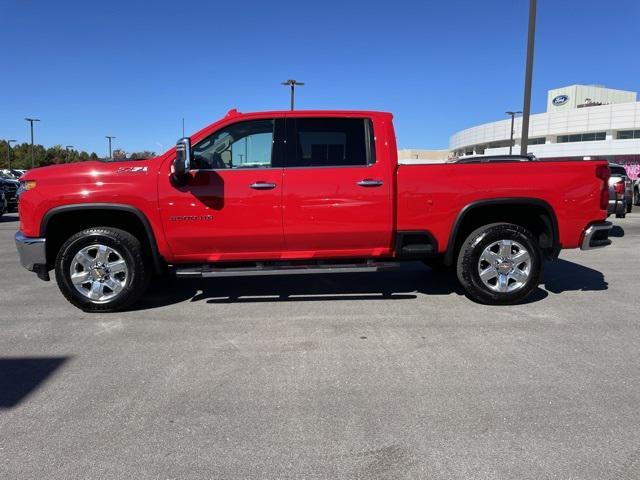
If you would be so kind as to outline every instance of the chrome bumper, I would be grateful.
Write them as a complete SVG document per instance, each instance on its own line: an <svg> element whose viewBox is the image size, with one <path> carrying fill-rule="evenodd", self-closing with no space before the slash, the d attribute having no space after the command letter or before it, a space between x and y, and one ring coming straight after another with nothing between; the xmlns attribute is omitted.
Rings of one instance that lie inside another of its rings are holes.
<svg viewBox="0 0 640 480"><path fill-rule="evenodd" d="M611 222L599 222L589 226L584 232L581 247L582 250L588 250L605 247L611 244L611 241L608 237L613 225Z"/></svg>
<svg viewBox="0 0 640 480"><path fill-rule="evenodd" d="M19 255L21 265L29 271L36 271L46 267L46 241L44 238L30 237L25 237L19 230L15 235L15 242Z"/></svg>

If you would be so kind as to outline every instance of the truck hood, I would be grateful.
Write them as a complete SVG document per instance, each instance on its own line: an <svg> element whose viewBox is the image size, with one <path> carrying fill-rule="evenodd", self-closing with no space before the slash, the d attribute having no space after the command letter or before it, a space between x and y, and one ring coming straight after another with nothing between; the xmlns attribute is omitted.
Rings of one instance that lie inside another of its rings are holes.
<svg viewBox="0 0 640 480"><path fill-rule="evenodd" d="M108 162L98 161L88 161L75 163L61 164L35 168L30 170L21 177L21 181L30 180L42 181L53 180L57 180L61 178L67 179L70 183L74 183L78 178L87 176L96 178L101 177L117 176L127 174L144 174L149 172L151 166L155 164L158 157L143 160L121 161Z"/></svg>

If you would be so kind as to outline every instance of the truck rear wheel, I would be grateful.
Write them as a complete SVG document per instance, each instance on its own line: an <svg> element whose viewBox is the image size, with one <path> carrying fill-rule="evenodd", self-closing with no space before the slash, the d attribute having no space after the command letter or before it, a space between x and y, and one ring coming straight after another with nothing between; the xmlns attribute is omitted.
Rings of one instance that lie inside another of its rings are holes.
<svg viewBox="0 0 640 480"><path fill-rule="evenodd" d="M124 230L110 227L95 227L79 232L68 239L59 250L55 264L56 279L61 292L73 305L87 312L109 312L123 309L135 302L144 292L150 279L150 271L144 260L141 244L137 238Z"/></svg>
<svg viewBox="0 0 640 480"><path fill-rule="evenodd" d="M541 250L533 236L529 231L518 225L506 223L494 223L479 228L471 233L463 243L457 260L457 277L471 298L483 303L504 305L517 303L525 299L538 285L541 277L543 262Z"/></svg>

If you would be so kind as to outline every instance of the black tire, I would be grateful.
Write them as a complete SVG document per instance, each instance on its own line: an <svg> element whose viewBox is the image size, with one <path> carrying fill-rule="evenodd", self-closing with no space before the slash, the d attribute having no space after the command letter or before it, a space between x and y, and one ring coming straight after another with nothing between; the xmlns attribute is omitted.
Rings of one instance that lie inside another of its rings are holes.
<svg viewBox="0 0 640 480"><path fill-rule="evenodd" d="M122 310L134 303L145 291L149 283L151 270L145 259L140 242L136 237L123 230L110 227L94 227L77 233L71 237L63 244L58 253L55 262L56 281L61 291L70 303L87 312L110 312ZM71 263L80 250L94 244L100 244L116 250L126 263L127 272L122 289L113 299L100 301L93 300L81 294L71 281Z"/></svg>
<svg viewBox="0 0 640 480"><path fill-rule="evenodd" d="M457 259L457 276L463 287L471 298L481 303L497 305L507 305L521 302L538 287L542 273L543 265L543 258L541 250L533 235L526 229L518 225L506 223L494 223L478 228L469 235L462 245ZM510 292L502 292L494 291L484 284L480 277L478 269L482 252L489 246L500 240L512 240L518 242L528 251L530 260L528 277L520 287Z"/></svg>
<svg viewBox="0 0 640 480"><path fill-rule="evenodd" d="M632 211L633 204L631 203L627 203L626 208L626 213L631 213Z"/></svg>
<svg viewBox="0 0 640 480"><path fill-rule="evenodd" d="M635 189L634 190L634 196L633 194L634 204L636 206L640 206L640 192L637 188Z"/></svg>

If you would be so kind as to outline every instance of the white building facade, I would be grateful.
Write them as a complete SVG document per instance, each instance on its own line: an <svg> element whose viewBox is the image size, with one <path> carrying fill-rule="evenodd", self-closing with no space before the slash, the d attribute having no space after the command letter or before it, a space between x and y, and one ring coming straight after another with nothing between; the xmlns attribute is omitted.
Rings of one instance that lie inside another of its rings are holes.
<svg viewBox="0 0 640 480"><path fill-rule="evenodd" d="M624 165L631 177L635 179L640 175L640 104L637 100L637 93L598 86L573 85L548 91L547 112L530 115L528 151L540 159L603 159ZM509 153L511 120L508 118L459 131L450 137L450 148L452 155L460 157L475 155L503 155ZM513 154L519 154L522 125L522 118L515 118Z"/></svg>

